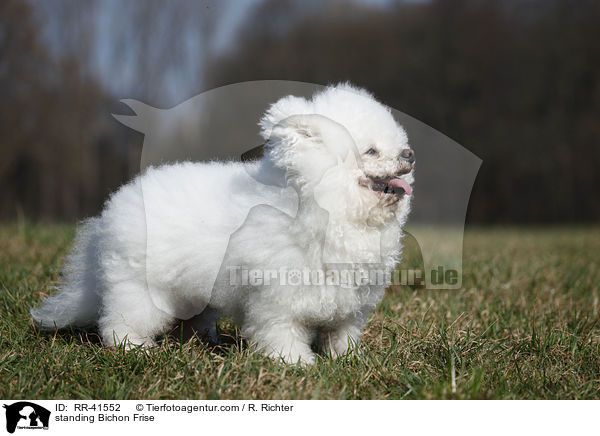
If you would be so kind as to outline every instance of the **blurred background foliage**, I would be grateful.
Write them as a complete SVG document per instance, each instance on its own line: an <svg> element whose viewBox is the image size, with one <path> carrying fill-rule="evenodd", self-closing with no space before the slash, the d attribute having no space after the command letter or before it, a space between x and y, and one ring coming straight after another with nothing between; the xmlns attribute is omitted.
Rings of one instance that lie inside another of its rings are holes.
<svg viewBox="0 0 600 436"><path fill-rule="evenodd" d="M371 91L383 102L418 119L449 136L484 160L472 193L468 221L480 223L531 223L588 222L600 220L600 204L596 190L600 185L600 1L541 0L321 1L258 0L121 2L114 0L1 0L0 5L0 218L9 220L21 216L36 220L73 220L97 213L109 193L138 172L142 137L114 120L110 114L129 112L118 100L131 97L161 108L169 108L207 89L241 81L271 79L294 80L323 84L348 80Z"/></svg>

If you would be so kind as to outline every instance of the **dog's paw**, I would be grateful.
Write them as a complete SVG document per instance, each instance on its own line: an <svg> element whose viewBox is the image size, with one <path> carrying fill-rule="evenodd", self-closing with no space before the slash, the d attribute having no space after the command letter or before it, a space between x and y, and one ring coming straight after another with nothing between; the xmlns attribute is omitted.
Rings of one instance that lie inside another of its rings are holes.
<svg viewBox="0 0 600 436"><path fill-rule="evenodd" d="M321 347L326 354L335 359L344 355L349 354L359 354L359 348L357 344L352 342L352 339L348 337L337 337L333 338L327 338L324 342Z"/></svg>
<svg viewBox="0 0 600 436"><path fill-rule="evenodd" d="M275 349L271 347L267 348L271 351L266 351L267 347L263 347L261 351L276 362L283 363L290 365L309 366L314 364L316 356L310 349L310 348L307 344L303 347L293 347L285 351L279 349Z"/></svg>
<svg viewBox="0 0 600 436"><path fill-rule="evenodd" d="M318 345L321 352L333 358L337 358L348 354L359 355L361 353L359 345L361 333L361 328L357 325L350 324L342 326L335 330L323 331L320 332L318 338Z"/></svg>
<svg viewBox="0 0 600 436"><path fill-rule="evenodd" d="M290 365L298 365L304 367L313 365L315 362L315 355L311 352L312 353L293 354L289 354L285 355L272 353L270 357L276 360L284 363Z"/></svg>

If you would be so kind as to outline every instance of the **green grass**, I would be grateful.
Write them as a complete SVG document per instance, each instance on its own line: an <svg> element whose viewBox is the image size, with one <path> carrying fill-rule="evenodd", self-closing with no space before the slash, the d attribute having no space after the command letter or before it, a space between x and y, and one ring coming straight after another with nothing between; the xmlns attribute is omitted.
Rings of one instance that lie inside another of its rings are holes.
<svg viewBox="0 0 600 436"><path fill-rule="evenodd" d="M287 399L546 399L600 398L600 330L598 311L600 272L600 228L509 229L468 229L465 240L463 289L456 291L429 291L399 286L389 291L367 328L362 356L320 360L310 368L286 367L247 350L234 327L224 321L219 327L224 344L211 348L196 339L183 343L170 339L148 353L101 347L95 331L48 334L35 330L27 311L59 282L59 271L74 234L73 226L21 224L0 226L0 397L10 399L151 399L264 399L268 398ZM415 260L414 244L408 244L407 263ZM454 392L452 386L453 367L456 381Z"/></svg>

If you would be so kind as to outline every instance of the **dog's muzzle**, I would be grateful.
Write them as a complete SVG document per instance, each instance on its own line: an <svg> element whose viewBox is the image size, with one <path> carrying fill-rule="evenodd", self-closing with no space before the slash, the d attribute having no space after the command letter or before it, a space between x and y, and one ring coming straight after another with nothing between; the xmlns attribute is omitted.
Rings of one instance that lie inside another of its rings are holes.
<svg viewBox="0 0 600 436"><path fill-rule="evenodd" d="M408 182L401 177L413 170L415 162L415 155L413 149L403 149L398 158L399 162L399 169L394 175L387 177L378 177L366 175L366 178L361 179L359 182L360 185L368 188L373 191L385 194L392 194L400 196L412 194L412 188Z"/></svg>

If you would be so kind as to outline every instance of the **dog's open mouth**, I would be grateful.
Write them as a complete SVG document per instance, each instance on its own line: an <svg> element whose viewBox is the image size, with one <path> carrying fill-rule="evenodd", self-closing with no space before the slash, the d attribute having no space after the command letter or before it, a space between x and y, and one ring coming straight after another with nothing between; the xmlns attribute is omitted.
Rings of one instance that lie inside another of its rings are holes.
<svg viewBox="0 0 600 436"><path fill-rule="evenodd" d="M371 177L368 176L360 180L360 185L369 188L374 191L384 193L382 194L408 195L412 195L412 188L407 181L398 177L383 178Z"/></svg>

